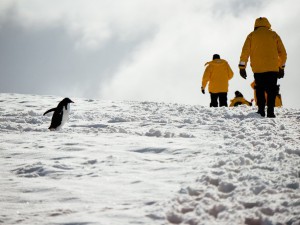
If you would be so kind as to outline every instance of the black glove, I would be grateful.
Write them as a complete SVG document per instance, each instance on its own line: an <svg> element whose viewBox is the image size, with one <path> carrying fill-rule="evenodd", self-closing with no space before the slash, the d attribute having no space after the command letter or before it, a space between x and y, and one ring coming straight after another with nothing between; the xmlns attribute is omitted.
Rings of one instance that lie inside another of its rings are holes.
<svg viewBox="0 0 300 225"><path fill-rule="evenodd" d="M240 76L245 79L247 78L247 74L245 69L240 69Z"/></svg>
<svg viewBox="0 0 300 225"><path fill-rule="evenodd" d="M201 92L204 94L205 94L205 90L202 86L201 88Z"/></svg>
<svg viewBox="0 0 300 225"><path fill-rule="evenodd" d="M284 68L279 68L278 77L280 79L284 77Z"/></svg>

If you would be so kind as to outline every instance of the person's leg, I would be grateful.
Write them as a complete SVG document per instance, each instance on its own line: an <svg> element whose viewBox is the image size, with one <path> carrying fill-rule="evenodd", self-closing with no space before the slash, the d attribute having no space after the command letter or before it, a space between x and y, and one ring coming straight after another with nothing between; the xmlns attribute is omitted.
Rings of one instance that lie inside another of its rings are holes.
<svg viewBox="0 0 300 225"><path fill-rule="evenodd" d="M277 72L268 72L270 73L266 73L266 92L268 97L267 98L267 117L269 117L274 118L275 116L274 112L275 102L276 96L278 92L277 79Z"/></svg>
<svg viewBox="0 0 300 225"><path fill-rule="evenodd" d="M224 93L219 93L219 97L220 107L224 106L227 107L228 106L227 101L227 92L222 92Z"/></svg>
<svg viewBox="0 0 300 225"><path fill-rule="evenodd" d="M258 113L262 116L264 117L265 115L265 106L266 102L265 95L265 84L264 73L256 73L254 74L255 82L255 86L257 102L258 109Z"/></svg>
<svg viewBox="0 0 300 225"><path fill-rule="evenodd" d="M210 107L218 107L218 94L216 93L210 93L211 99Z"/></svg>

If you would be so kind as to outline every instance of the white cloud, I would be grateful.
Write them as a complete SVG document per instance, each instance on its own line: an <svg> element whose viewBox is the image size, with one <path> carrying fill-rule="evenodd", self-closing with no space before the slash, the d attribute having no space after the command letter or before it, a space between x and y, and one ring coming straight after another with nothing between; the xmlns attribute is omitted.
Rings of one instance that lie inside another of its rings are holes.
<svg viewBox="0 0 300 225"><path fill-rule="evenodd" d="M220 19L219 15L215 10L215 4L207 4L205 8L201 8L202 4L178 2L177 12L173 10L167 20L161 20L158 31L153 39L142 46L132 57L118 72L113 80L103 88L101 94L104 98L127 99L173 101L198 104L197 103L208 105L209 99L208 95L202 97L200 90L202 76L205 62L210 61L214 53L218 53L228 61L236 72L235 79L240 83L237 67L241 47L247 34L251 28L242 25L250 19L237 19L234 14L223 15ZM250 86L245 87L252 93ZM188 3L190 7L185 7Z"/></svg>
<svg viewBox="0 0 300 225"><path fill-rule="evenodd" d="M9 1L5 0L0 3L1 20L5 11L11 7L17 21L27 29L39 29L55 24L65 27L73 41L74 48L78 50L92 51L109 50L107 47L111 40L116 40L125 46L129 43L136 43L134 48L116 66L117 70L110 74L110 79L99 83L99 95L94 97L116 99L170 101L208 105L210 95L203 96L200 92L201 80L204 69L204 62L211 60L213 53L218 53L229 62L236 75L230 82L229 98L233 97L234 91L239 89L248 99L252 99L252 90L249 85L253 79L251 69L247 68L248 80L244 80L239 77L237 66L242 46L247 35L252 31L255 18L262 16L268 17L274 30L278 32L287 47L288 59L285 79L281 81L283 98L287 97L285 106L293 107L297 89L296 85L300 78L293 74L297 74L296 59L298 55L296 51L299 47L299 33L296 29L298 25L300 9L296 8L292 0L283 1L267 1L255 0L244 2L233 0L224 2L220 0L187 0L164 0L160 1L146 0L111 1L107 0L61 0L57 1L49 0L19 0Z"/></svg>

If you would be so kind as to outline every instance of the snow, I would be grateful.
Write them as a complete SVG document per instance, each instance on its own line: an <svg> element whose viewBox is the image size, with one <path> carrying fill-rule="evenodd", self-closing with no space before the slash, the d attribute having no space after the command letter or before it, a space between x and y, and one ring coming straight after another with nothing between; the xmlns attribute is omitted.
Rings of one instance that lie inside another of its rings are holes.
<svg viewBox="0 0 300 225"><path fill-rule="evenodd" d="M255 108L243 106L235 108L212 108L196 105L171 104L154 102L108 101L89 99L79 99L69 96L75 102L72 106L69 120L60 131L48 131L52 113L43 117L44 112L58 103L64 97L14 94L0 93L0 104L0 224L165 224L237 224L260 225L300 225L300 123L300 109L275 108L276 118L262 118L255 113Z"/></svg>

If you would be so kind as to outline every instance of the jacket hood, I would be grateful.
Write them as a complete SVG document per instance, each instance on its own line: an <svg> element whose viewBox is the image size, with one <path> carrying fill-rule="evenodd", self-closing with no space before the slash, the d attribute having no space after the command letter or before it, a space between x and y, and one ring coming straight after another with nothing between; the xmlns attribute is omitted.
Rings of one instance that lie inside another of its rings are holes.
<svg viewBox="0 0 300 225"><path fill-rule="evenodd" d="M259 17L261 18L257 18L255 22L254 29L260 27L265 27L269 29L271 28L271 24L269 23L268 19L264 17Z"/></svg>
<svg viewBox="0 0 300 225"><path fill-rule="evenodd" d="M223 59L215 59L213 60L206 63L205 62L205 66L211 64L217 65L221 65L225 63L227 63L227 61Z"/></svg>

